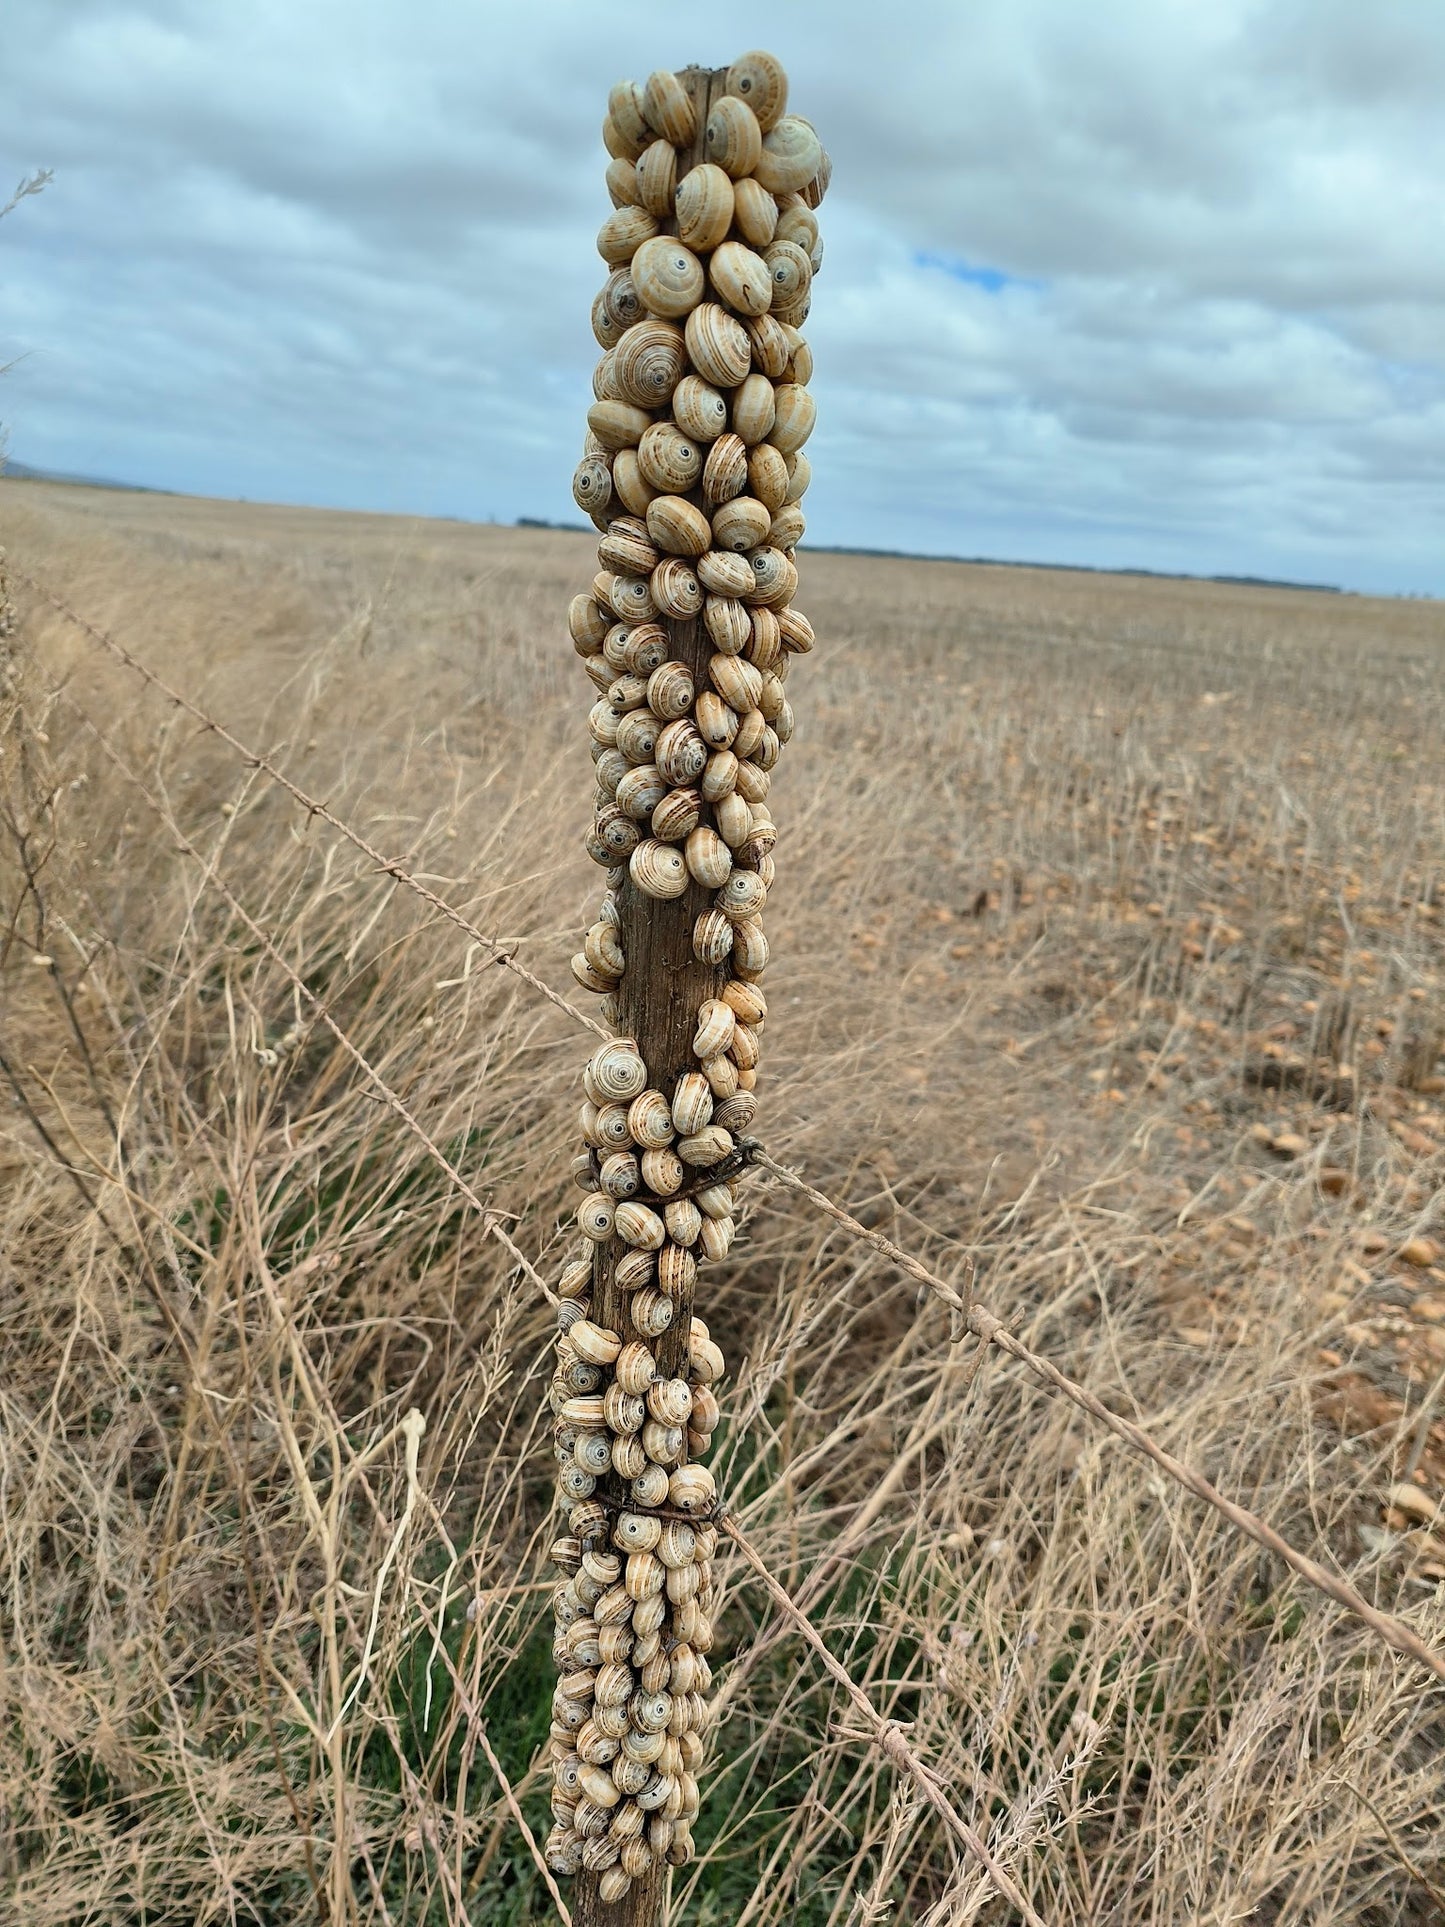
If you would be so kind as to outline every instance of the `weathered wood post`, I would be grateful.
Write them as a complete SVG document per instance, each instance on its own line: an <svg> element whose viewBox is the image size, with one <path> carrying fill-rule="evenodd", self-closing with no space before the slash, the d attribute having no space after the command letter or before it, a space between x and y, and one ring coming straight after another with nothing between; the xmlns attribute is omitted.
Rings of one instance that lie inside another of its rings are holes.
<svg viewBox="0 0 1445 1927"><path fill-rule="evenodd" d="M555 1870L579 1875L573 1916L579 1927L654 1927L664 1919L668 1868L690 1859L711 1674L715 1484L702 1462L717 1421L722 1355L693 1309L698 1264L727 1255L755 1100L767 944L759 917L774 876L770 775L794 724L784 685L792 656L812 648L812 629L791 604L812 418L811 356L800 333L820 252L815 214L830 168L811 125L786 113L787 78L773 56L752 52L726 70L665 72L612 89L604 129L612 203L597 245L612 271L592 310L602 354L574 494L599 529L601 571L568 612L573 643L599 695L589 716L598 786L589 852L608 869L607 895L572 969L616 1033L585 1070L578 1223L587 1243L563 1272L553 1403L566 1533L554 1543L557 1684L551 1739L554 1825L546 1851Z"/></svg>

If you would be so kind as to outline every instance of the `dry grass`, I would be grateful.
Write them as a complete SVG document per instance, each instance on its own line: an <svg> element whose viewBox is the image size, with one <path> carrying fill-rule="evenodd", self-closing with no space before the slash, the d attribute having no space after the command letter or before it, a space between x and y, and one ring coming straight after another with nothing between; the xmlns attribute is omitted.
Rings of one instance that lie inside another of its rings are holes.
<svg viewBox="0 0 1445 1927"><path fill-rule="evenodd" d="M559 1254L583 1035L24 594L0 716L0 1564L0 1851L8 1905L29 1923L541 1922L551 1908L480 1743L482 1733L537 1824L548 1699L546 1305L233 907L232 895L545 1273ZM1438 607L1019 571L813 557L802 598L824 641L794 676L800 731L783 764L764 1136L770 1148L953 1279L973 1255L987 1300L1036 1345L1434 1641L1445 1639L1445 1528L1384 1504L1392 1481L1445 1488L1441 945L1445 632ZM1432 1922L1445 1904L1440 1691L1001 1359L951 1345L945 1314L789 1194L758 1184L738 1252L710 1281L706 1315L733 1363L718 1465L745 1529L879 1708L898 1719L1049 1922ZM585 539L0 484L8 549L559 984L597 882L578 845L587 792L585 704L560 612L590 567ZM730 1927L1008 1919L861 1731L845 1700L734 1561L701 1862L675 1880L673 1920Z"/></svg>

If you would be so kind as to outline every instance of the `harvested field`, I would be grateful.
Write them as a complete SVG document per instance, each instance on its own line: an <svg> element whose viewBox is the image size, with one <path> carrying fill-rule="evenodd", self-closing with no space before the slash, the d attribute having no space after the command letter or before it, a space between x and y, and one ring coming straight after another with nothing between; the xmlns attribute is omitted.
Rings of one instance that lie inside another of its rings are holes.
<svg viewBox="0 0 1445 1927"><path fill-rule="evenodd" d="M539 1289L434 1159L426 1134L548 1279L564 1251L584 1032L21 584L0 694L0 1845L12 1907L30 1925L333 1919L395 1924L538 1923L555 1917L496 1775L544 1829L551 1461L543 1409L552 1321ZM803 554L801 601L820 637L788 684L799 720L771 798L780 827L761 1135L771 1152L1010 1320L1023 1338L1439 1647L1445 1623L1445 614L1440 606L1223 585ZM699 1305L730 1360L715 1467L743 1527L877 1707L896 1720L1049 1923L1430 1923L1445 1909L1442 1689L999 1355L953 1340L946 1312L789 1192L755 1177L744 1234ZM580 845L591 791L581 676L562 614L593 568L587 537L0 482L0 537L9 555L580 1005L566 968L599 886ZM674 1877L678 1927L1011 1921L739 1562L725 1563L718 1712L695 1865Z"/></svg>

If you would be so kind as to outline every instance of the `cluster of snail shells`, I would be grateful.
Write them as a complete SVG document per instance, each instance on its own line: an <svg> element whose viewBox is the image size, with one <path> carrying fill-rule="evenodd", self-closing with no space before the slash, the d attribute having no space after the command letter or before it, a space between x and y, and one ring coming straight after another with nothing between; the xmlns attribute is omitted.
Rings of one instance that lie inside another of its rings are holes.
<svg viewBox="0 0 1445 1927"><path fill-rule="evenodd" d="M612 1275L628 1298L630 1325L642 1337L625 1338L589 1317L594 1271L587 1244L561 1273L555 1371L550 1390L559 1486L568 1530L550 1549L564 1576L554 1589L554 1655L559 1671L550 1738L553 1820L546 1856L556 1872L593 1871L604 1900L616 1900L656 1864L683 1865L690 1858L711 1673L715 1481L699 1460L709 1449L720 1411L714 1387L724 1372L723 1355L700 1318L690 1318L686 1377L667 1377L646 1340L670 1329L679 1299L691 1292L700 1255L722 1256L732 1239L732 1183L705 1184L657 1209L631 1200L665 1155L682 1172L671 1104L649 1085L646 1066L631 1040L615 1040L597 1050L584 1073L583 1129L589 1140L580 1225L589 1244L616 1236L627 1246ZM605 1506L597 1488L605 1478L624 1497ZM682 1121L705 1131L698 1107Z"/></svg>

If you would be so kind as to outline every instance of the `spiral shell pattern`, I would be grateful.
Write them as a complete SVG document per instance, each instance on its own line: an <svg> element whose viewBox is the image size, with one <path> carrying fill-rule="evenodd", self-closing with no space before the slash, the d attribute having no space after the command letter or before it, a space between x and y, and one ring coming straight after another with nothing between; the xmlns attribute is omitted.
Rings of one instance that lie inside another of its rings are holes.
<svg viewBox="0 0 1445 1927"><path fill-rule="evenodd" d="M754 1123L768 946L761 918L775 874L770 778L794 725L786 684L793 658L812 649L813 629L792 605L814 413L803 324L821 254L814 215L831 167L810 124L787 112L787 78L774 56L753 51L712 81L710 111L671 73L614 87L603 128L612 208L597 243L611 273L592 310L602 353L574 495L601 533L598 576L567 614L572 647L593 687L589 723L598 794L587 850L609 873L603 904L571 968L615 1028L627 972L623 900L690 898L693 957L718 986L691 1015L691 1068L659 1078L629 1037L602 1044L585 1071L576 1246L557 1283L560 1331L550 1397L564 1530L554 1543L554 1656L559 1670L550 1740L553 1818L546 1859L557 1873L592 1872L604 1900L616 1901L656 1869L692 1858L713 1643L716 1485L706 1465L726 1362L702 1320L688 1312L699 1267L726 1257L734 1236L741 1163L733 1154ZM603 1259L620 1332L593 1317L593 1252ZM694 669L679 660L668 622L686 622Z"/></svg>

